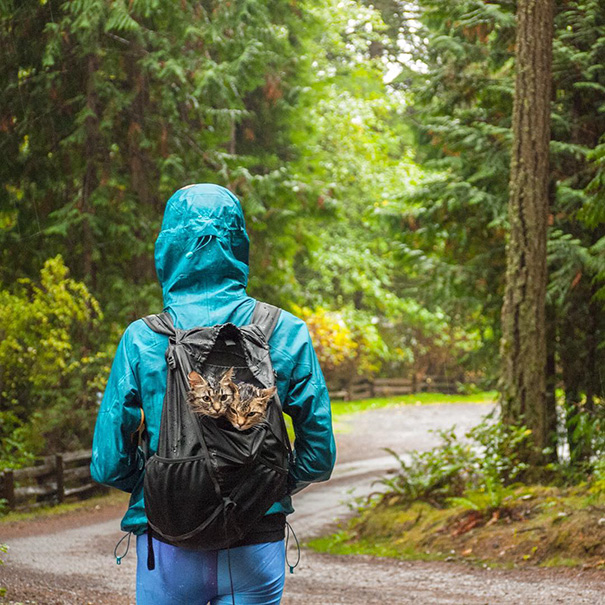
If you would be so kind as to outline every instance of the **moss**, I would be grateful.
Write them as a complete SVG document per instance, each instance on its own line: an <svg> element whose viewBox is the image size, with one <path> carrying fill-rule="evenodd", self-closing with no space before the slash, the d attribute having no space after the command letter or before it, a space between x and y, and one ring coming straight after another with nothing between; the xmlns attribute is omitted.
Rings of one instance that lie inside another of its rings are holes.
<svg viewBox="0 0 605 605"><path fill-rule="evenodd" d="M574 567L582 565L583 562L579 559L575 558L568 558L562 557L558 556L553 556L545 560L542 564L542 566L547 567Z"/></svg>
<svg viewBox="0 0 605 605"><path fill-rule="evenodd" d="M535 565L600 565L605 558L605 525L598 523L603 516L603 508L585 505L587 486L566 490L540 485L534 486L518 486L503 507L492 512L469 510L459 505L441 511L425 503L417 502L408 507L389 501L366 510L346 525L337 534L311 542L310 546L321 551L342 554L367 554L407 559L462 560L484 565L507 567Z"/></svg>

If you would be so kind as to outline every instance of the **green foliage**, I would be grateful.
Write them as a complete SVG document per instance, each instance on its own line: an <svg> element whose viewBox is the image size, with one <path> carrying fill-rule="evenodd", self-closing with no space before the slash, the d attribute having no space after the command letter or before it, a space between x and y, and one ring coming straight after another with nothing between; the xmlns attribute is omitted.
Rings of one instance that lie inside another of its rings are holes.
<svg viewBox="0 0 605 605"><path fill-rule="evenodd" d="M368 370L376 371L379 357L389 373L441 371L443 358L456 368L469 351L457 343L477 339L460 324L449 330L451 320L438 307L428 311L406 292L396 247L384 229L381 211L423 179L410 151L411 131L403 119L402 96L384 83L387 68L379 49L389 47L389 25L377 10L352 0L298 3L294 9L289 1L182 2L179 12L166 0L119 2L50 0L46 3L5 3L0 24L0 39L8 49L0 73L2 79L0 143L10 158L0 169L0 239L3 251L29 245L32 254L3 259L1 278L7 284L24 275L34 276L46 257L61 252L76 279L85 282L106 312L106 338L128 322L158 308L160 295L151 256L164 200L178 187L197 180L223 183L242 197L251 238L250 293L286 307L293 303L345 312L378 356L368 362Z"/></svg>
<svg viewBox="0 0 605 605"><path fill-rule="evenodd" d="M103 318L98 304L85 285L70 278L61 256L47 260L41 271L38 285L28 279L21 279L11 291L0 290L0 331L2 335L0 346L0 429L2 433L1 460L5 466L19 466L29 461L31 454L40 453L47 448L61 450L89 444L99 391L103 388L109 361L107 353L93 353L98 344L93 337Z"/></svg>
<svg viewBox="0 0 605 605"><path fill-rule="evenodd" d="M411 503L415 501L424 501L438 507L443 506L448 499L463 493L469 480L468 469L472 467L473 455L469 444L460 444L455 435L454 429L438 432L442 441L441 445L426 452L413 451L410 455L411 459L408 464L392 450L386 450L396 457L400 466L395 476L383 478L379 482L388 489L384 499L395 494L402 503Z"/></svg>
<svg viewBox="0 0 605 605"><path fill-rule="evenodd" d="M38 435L36 435L31 422L25 423L10 411L0 411L0 434L2 437L0 444L0 467L5 468L19 468L30 465L34 462L35 458L34 452L39 451L40 444ZM0 501L0 513L3 505Z"/></svg>
<svg viewBox="0 0 605 605"><path fill-rule="evenodd" d="M588 480L596 486L602 485L605 456L605 404L602 399L598 399L592 404L585 398L578 404L563 401L561 412L564 419L562 430L567 438L567 442L573 444L574 448L569 448L569 454L560 456L557 462L552 463L549 467L556 479L565 484L576 484Z"/></svg>
<svg viewBox="0 0 605 605"><path fill-rule="evenodd" d="M520 459L518 452L527 441L530 433L525 427L505 425L488 415L480 424L466 433L464 442L457 436L454 428L438 432L441 442L438 446L425 452L412 451L409 463L391 451L398 461L400 468L394 476L381 479L380 483L386 488L386 492L380 496L383 501L390 501L394 497L398 503L408 505L416 501L423 501L440 508L450 505L460 505L477 510L492 510L498 508L509 493L508 487L528 468Z"/></svg>
<svg viewBox="0 0 605 605"><path fill-rule="evenodd" d="M460 439L455 433L454 428L438 432L442 442L436 447L425 452L412 451L409 462L389 450L397 459L400 467L395 475L383 478L378 482L387 489L377 496L381 502L402 504L408 506L415 502L426 502L437 508L458 507L489 513L506 506L511 499L517 484L525 475L528 465L523 461L522 452L529 442L532 433L525 427L503 424L491 414L464 435L464 439ZM592 452L592 456L583 460L581 466L569 460L562 463L553 463L548 466L551 481L565 485L583 483L589 478L589 491L597 497L601 496L605 490L605 447L602 411L589 413L585 412L575 429L591 446L588 451Z"/></svg>
<svg viewBox="0 0 605 605"><path fill-rule="evenodd" d="M316 17L330 24L311 45L317 76L302 106L309 118L294 139L302 150L298 165L317 188L318 217L306 228L316 237L308 257L299 257L295 272L304 285L305 305L313 308L322 307L345 314L348 325L359 325L355 335L372 341L370 349L379 352L381 372L397 375L452 374L461 380L465 367L464 361L470 351L478 346L477 333L464 326L454 326L451 318L438 307L427 308L426 300L418 301L415 291L410 293L407 264L400 261L398 234L387 229L383 217L404 193L410 191L423 180L423 172L411 157L411 130L404 120L403 97L386 84L387 68L379 49L387 47L389 23L382 19L378 10L351 2L329 2L315 10ZM378 364L373 362L366 368L369 372L378 370Z"/></svg>
<svg viewBox="0 0 605 605"><path fill-rule="evenodd" d="M314 310L294 305L292 310L306 322L323 371L329 380L340 379L349 380L357 374L366 375L377 372L380 368L381 362L390 354L375 326L350 309L346 309L340 312L328 311L321 307Z"/></svg>
<svg viewBox="0 0 605 605"><path fill-rule="evenodd" d="M484 421L469 431L466 436L479 447L480 457L478 461L480 472L486 482L495 483L499 482L505 485L511 484L520 477L527 468L527 464L523 462L519 452L527 443L531 433L525 426L504 425L492 413Z"/></svg>
<svg viewBox="0 0 605 605"><path fill-rule="evenodd" d="M4 544L0 543L0 554L3 554L7 553L9 548L7 544ZM0 597L4 597L6 595L7 589L4 587L0 587ZM1 556L0 559L0 566L4 564L4 560ZM0 501L0 515L2 511L2 501Z"/></svg>
<svg viewBox="0 0 605 605"><path fill-rule="evenodd" d="M351 307L365 315L390 321L399 299L393 283L398 268L393 262L389 244L375 219L377 208L387 204L406 181L418 178L419 171L406 152L404 144L407 129L402 123L398 99L390 96L384 82L385 65L372 56L373 44L384 43L384 24L374 9L363 7L354 1L340 2L330 1L316 8L315 13L327 26L313 41L309 49L315 60L316 76L301 107L307 117L301 124L303 128L295 132L295 142L300 146L299 173L315 191L316 220L306 226L315 239L309 258L300 257L296 273L305 285L305 304L311 307L322 305L334 310Z"/></svg>
<svg viewBox="0 0 605 605"><path fill-rule="evenodd" d="M596 496L602 497L605 492L605 453L601 452L601 455L597 459L594 465L592 478L591 479L591 492Z"/></svg>
<svg viewBox="0 0 605 605"><path fill-rule="evenodd" d="M504 268L504 245L508 174L508 148L513 86L510 48L514 41L514 4L503 2L495 4L467 1L453 4L439 0L422 0L407 8L415 12L415 18L410 21L408 12L399 15L401 29L392 27L396 42L404 42L395 31L406 31L406 56L388 56L399 68L399 74L389 85L406 99L406 120L415 138L415 161L425 169L424 177L399 190L390 203L378 211L393 238L391 246L395 260L403 270L398 283L405 296L445 320L449 334L456 333L466 344L461 352L456 346L456 366L494 381L497 370L497 351ZM380 3L384 13L392 3Z"/></svg>
<svg viewBox="0 0 605 605"><path fill-rule="evenodd" d="M0 168L0 239L4 253L1 278L6 283L24 275L34 276L46 257L60 252L76 278L86 282L112 322L123 324L161 306L153 262L153 244L166 198L178 188L192 182L219 182L242 196L256 253L252 258L253 268L251 290L284 305L296 290L291 260L305 245L301 227L308 212L305 189L289 167L297 152L290 141L290 118L305 85L313 76L302 45L317 27L304 2L293 8L288 1L180 2L178 11L168 0L106 1L94 0L50 0L46 2L4 3L0 15L0 43L5 50L1 71L0 145L7 159ZM29 253L10 258L10 250L27 247Z"/></svg>

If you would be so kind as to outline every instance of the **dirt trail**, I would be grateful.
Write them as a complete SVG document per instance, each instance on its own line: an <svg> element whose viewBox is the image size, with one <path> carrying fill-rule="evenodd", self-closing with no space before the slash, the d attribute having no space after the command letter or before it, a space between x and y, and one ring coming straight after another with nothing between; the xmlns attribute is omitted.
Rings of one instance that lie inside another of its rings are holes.
<svg viewBox="0 0 605 605"><path fill-rule="evenodd" d="M453 563L406 562L368 557L335 557L303 550L301 563L294 574L287 577L284 605L345 604L349 605L414 603L431 605L446 604L605 604L605 573L570 570L531 570L489 571ZM112 604L124 605L133 603L136 557L133 543L130 554L118 568L112 556L113 547L122 534L118 531L121 511L115 508L95 514L69 516L51 521L50 527L21 527L4 530L11 549L5 566L0 568L0 584L9 588L5 603L27 602L48 605ZM350 514L346 502L353 496L367 494L375 477L394 467L394 460L381 448L389 447L401 453L431 447L438 438L428 430L457 425L462 430L474 425L489 408L484 405L409 406L365 412L341 423L338 439L339 457L333 478L329 483L313 486L295 497L296 512L291 519L299 539L305 540L328 529L336 519ZM3 531L0 525L0 543Z"/></svg>

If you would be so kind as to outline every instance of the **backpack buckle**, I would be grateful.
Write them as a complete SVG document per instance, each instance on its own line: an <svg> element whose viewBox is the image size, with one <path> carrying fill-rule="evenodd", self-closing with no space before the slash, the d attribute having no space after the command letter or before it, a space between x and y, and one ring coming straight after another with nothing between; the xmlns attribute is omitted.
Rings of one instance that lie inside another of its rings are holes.
<svg viewBox="0 0 605 605"><path fill-rule="evenodd" d="M165 356L169 367L174 370L176 367L176 360L174 354L173 345L169 345L169 346L166 352L166 356Z"/></svg>

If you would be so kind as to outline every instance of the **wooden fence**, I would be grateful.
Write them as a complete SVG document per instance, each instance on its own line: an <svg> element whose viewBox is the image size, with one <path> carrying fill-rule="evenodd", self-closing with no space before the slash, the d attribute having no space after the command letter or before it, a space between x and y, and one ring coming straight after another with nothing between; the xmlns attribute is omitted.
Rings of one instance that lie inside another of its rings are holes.
<svg viewBox="0 0 605 605"><path fill-rule="evenodd" d="M68 498L79 496L87 496L98 490L106 489L92 481L90 472L91 450L73 452L57 454L40 459L38 465L16 470L4 470L0 475L0 498L6 500L6 505L9 510L27 509L61 503Z"/></svg>
<svg viewBox="0 0 605 605"><path fill-rule="evenodd" d="M428 377L420 382L412 378L377 378L373 379L363 378L358 378L348 385L333 386L329 390L331 400L352 400L377 397L385 397L402 395L420 392L439 392L449 394L458 393L458 381L444 377Z"/></svg>

